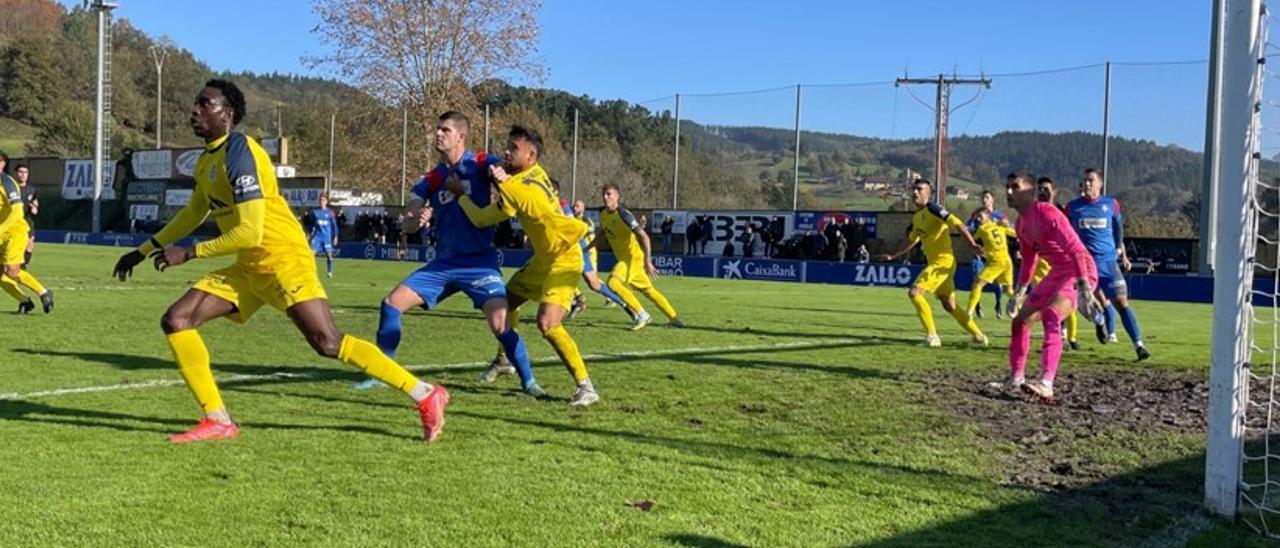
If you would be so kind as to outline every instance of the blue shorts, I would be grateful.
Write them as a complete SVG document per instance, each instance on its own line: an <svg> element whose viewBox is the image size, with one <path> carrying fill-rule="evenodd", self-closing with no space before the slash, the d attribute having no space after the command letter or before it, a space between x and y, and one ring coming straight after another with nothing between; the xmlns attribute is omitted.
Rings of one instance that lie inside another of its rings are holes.
<svg viewBox="0 0 1280 548"><path fill-rule="evenodd" d="M971 265L972 269L975 274L981 272L985 267L985 262L982 258L975 256L972 261Z"/></svg>
<svg viewBox="0 0 1280 548"><path fill-rule="evenodd" d="M310 243L313 252L317 254L332 254L333 250L332 241L333 240L321 237L313 237Z"/></svg>
<svg viewBox="0 0 1280 548"><path fill-rule="evenodd" d="M583 271L583 275L590 273L595 272L595 268L592 260L590 251L584 249L583 254L583 264L584 262Z"/></svg>
<svg viewBox="0 0 1280 548"><path fill-rule="evenodd" d="M1127 297L1127 284L1120 266L1114 259L1106 259L1104 260L1094 257L1098 272L1098 287L1102 289L1104 294L1109 300L1118 297Z"/></svg>
<svg viewBox="0 0 1280 548"><path fill-rule="evenodd" d="M464 292L472 301L475 308L479 308L486 302L493 299L506 299L505 285L501 272L496 267L459 266L443 261L434 261L413 272L400 283L415 291L424 302L423 307L429 310L458 291Z"/></svg>

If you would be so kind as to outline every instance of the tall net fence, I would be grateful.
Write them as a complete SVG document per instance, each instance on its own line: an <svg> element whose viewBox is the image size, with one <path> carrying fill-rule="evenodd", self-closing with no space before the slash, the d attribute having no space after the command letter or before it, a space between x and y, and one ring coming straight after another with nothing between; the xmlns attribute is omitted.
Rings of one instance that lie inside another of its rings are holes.
<svg viewBox="0 0 1280 548"><path fill-rule="evenodd" d="M1276 437L1280 430L1280 396L1277 392L1277 380L1280 375L1280 299L1280 260L1275 251L1280 238L1277 233L1280 216L1280 176L1273 157L1280 148L1280 74L1266 62L1260 62L1258 70L1261 89L1253 124L1252 162L1249 173L1252 199L1246 224L1249 237L1245 242L1244 257L1253 257L1252 303L1242 311L1250 321L1240 336L1248 341L1250 361L1246 364L1245 389L1246 398L1243 408L1243 441L1239 479L1239 511L1242 520L1252 528L1272 538L1279 538L1280 510L1280 445ZM1280 60L1280 48L1268 44L1263 48L1262 61ZM1269 26L1275 23L1275 18L1263 14L1260 25L1261 42L1265 45ZM1253 102L1253 97L1242 100Z"/></svg>

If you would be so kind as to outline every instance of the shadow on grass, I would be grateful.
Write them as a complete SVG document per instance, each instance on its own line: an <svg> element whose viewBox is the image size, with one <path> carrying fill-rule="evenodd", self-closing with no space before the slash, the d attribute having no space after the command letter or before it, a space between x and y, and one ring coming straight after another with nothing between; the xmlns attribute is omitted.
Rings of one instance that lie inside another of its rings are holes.
<svg viewBox="0 0 1280 548"><path fill-rule="evenodd" d="M149 356L101 352L61 351L42 349L19 348L11 350L15 353L62 358L72 358L88 362L95 362L107 365L120 370L177 370L177 366L171 358L160 358ZM307 377L329 379L349 377L353 381L363 378L359 373L343 366L334 361L334 367L279 366L213 363L210 367L217 372L239 375L262 376L283 375L302 375Z"/></svg>
<svg viewBox="0 0 1280 548"><path fill-rule="evenodd" d="M106 411L61 407L25 400L0 400L0 421L16 421L108 429L120 431L170 434L185 430L195 425L196 419L183 419L165 418ZM241 428L310 431L333 431L383 436L402 439L418 439L414 436L394 433L386 430L358 425L308 425L251 421L239 423Z"/></svg>
<svg viewBox="0 0 1280 548"><path fill-rule="evenodd" d="M739 544L728 542L718 538L699 534L669 534L663 538L668 542L680 546L699 548L746 548L747 545Z"/></svg>

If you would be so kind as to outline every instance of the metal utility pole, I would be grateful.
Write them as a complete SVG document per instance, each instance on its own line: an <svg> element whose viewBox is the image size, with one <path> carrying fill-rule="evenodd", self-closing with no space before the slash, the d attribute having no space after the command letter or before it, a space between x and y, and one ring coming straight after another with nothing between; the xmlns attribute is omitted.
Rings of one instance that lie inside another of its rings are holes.
<svg viewBox="0 0 1280 548"><path fill-rule="evenodd" d="M1109 158L1109 115L1111 84L1111 62L1107 61L1105 67L1104 90L1104 107L1102 135L1103 139L1102 162L1101 167L1103 176L1102 193L1106 195L1106 182L1109 178L1109 172L1108 168Z"/></svg>
<svg viewBox="0 0 1280 548"><path fill-rule="evenodd" d="M334 175L334 161L335 141L336 119L336 111L331 114L331 121L329 151L329 157L328 176L325 182L325 194L329 195Z"/></svg>
<svg viewBox="0 0 1280 548"><path fill-rule="evenodd" d="M484 123L484 145L483 150L487 152L491 150L490 145L490 107L486 102L485 106Z"/></svg>
<svg viewBox="0 0 1280 548"><path fill-rule="evenodd" d="M1213 0L1212 5L1211 30L1206 117L1206 131L1202 182L1200 190L1200 203L1198 229L1198 273L1203 276L1212 276L1216 250L1215 242L1217 225L1217 194L1219 183L1219 172L1222 157L1218 145L1221 134L1221 121L1223 113L1223 104L1217 100L1223 85L1223 64L1225 56L1224 46L1226 38L1224 34L1226 0Z"/></svg>
<svg viewBox="0 0 1280 548"><path fill-rule="evenodd" d="M86 7L97 12L98 18L98 39L95 120L94 183L92 207L92 232L101 232L101 197L106 156L109 152L110 139L111 85L111 11L119 6L114 0L86 0Z"/></svg>
<svg viewBox="0 0 1280 548"><path fill-rule="evenodd" d="M941 204L945 203L946 159L949 118L951 111L950 103L951 87L958 85L980 85L990 89L992 80L988 78L964 79L953 76L948 78L940 74L935 78L915 78L905 77L896 79L895 86L919 84L936 86L936 96L934 109L935 115L935 156L934 175L936 187L935 202Z"/></svg>
<svg viewBox="0 0 1280 548"><path fill-rule="evenodd" d="M801 97L802 89L800 84L797 84L796 89L795 124L795 139L794 158L793 181L793 200L792 207L793 211L798 210L798 195L799 175L800 153L801 121Z"/></svg>
<svg viewBox="0 0 1280 548"><path fill-rule="evenodd" d="M571 166L571 201L576 201L576 179L578 159L579 143L579 110L575 107L574 111L573 144Z"/></svg>
<svg viewBox="0 0 1280 548"><path fill-rule="evenodd" d="M408 112L407 107L402 107L402 155L401 178L400 207L405 206L406 200L407 174L407 159L408 137Z"/></svg>
<svg viewBox="0 0 1280 548"><path fill-rule="evenodd" d="M162 69L168 53L168 48L163 45L154 45L149 47L150 54L155 64L157 80L156 105L155 149L160 149L162 145L161 135L162 121Z"/></svg>
<svg viewBox="0 0 1280 548"><path fill-rule="evenodd" d="M673 168L673 186L672 209L678 209L678 192L679 170L680 132L680 94L675 94L675 132L674 145Z"/></svg>

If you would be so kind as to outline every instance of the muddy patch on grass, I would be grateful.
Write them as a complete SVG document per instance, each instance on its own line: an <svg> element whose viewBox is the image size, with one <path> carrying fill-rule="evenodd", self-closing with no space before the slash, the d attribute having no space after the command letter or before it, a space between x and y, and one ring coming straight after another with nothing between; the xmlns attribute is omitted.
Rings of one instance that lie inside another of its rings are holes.
<svg viewBox="0 0 1280 548"><path fill-rule="evenodd" d="M1151 437L1171 433L1204 432L1208 395L1208 380L1193 375L1139 370L1135 371L1086 371L1061 374L1055 384L1056 402L1048 406L1018 391L1007 391L987 386L992 379L948 372L928 375L930 394L924 396L964 421L977 424L979 436L997 446L1013 448L1004 482L1009 485L1050 491L1075 488L1093 484L1114 475L1118 470L1095 461L1079 448L1102 435L1110 438L1106 443L1119 443L1123 449L1144 454L1142 445L1154 443Z"/></svg>

